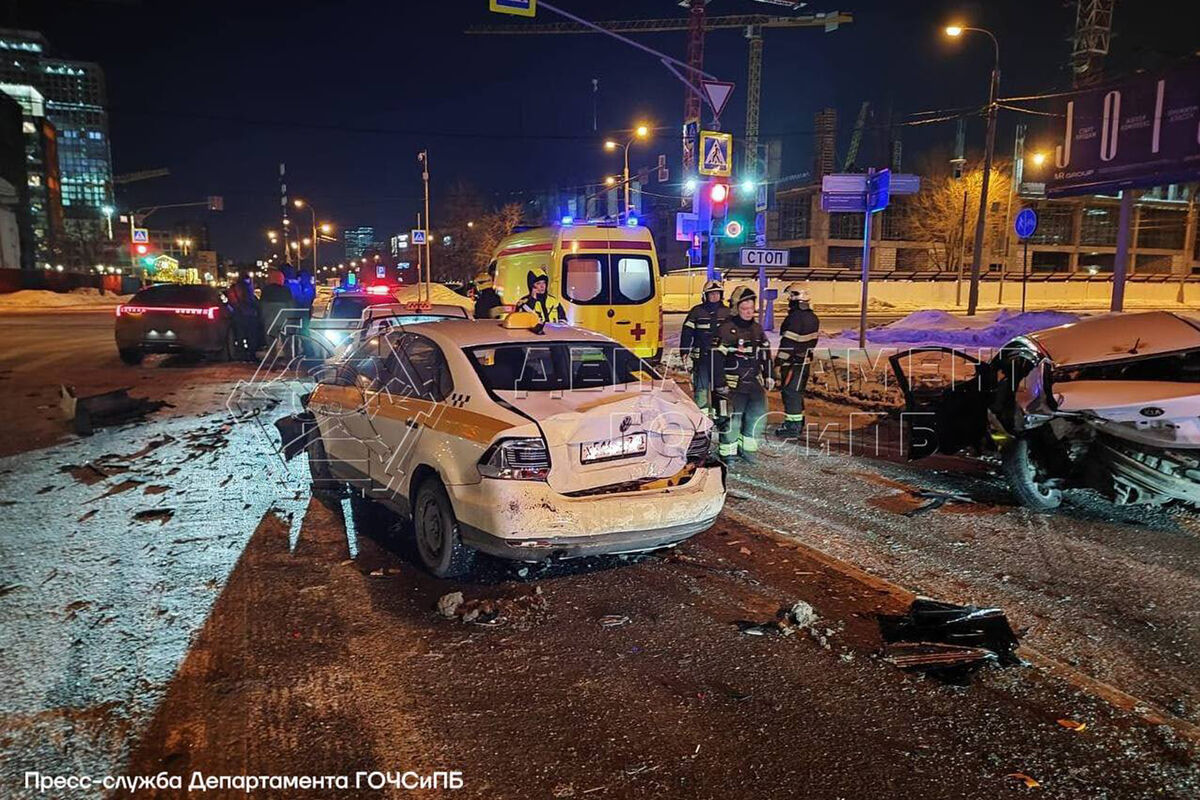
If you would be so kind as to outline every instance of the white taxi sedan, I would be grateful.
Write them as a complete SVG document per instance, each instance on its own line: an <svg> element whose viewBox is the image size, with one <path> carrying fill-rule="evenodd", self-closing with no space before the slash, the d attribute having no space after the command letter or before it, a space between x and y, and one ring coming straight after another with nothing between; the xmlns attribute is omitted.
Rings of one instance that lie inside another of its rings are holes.
<svg viewBox="0 0 1200 800"><path fill-rule="evenodd" d="M724 506L725 490L722 469L709 458L711 422L673 381L662 379L634 354L601 334L562 325L540 326L532 314L515 313L502 320L447 320L410 326L401 324L366 339L329 362L307 404L305 440L315 488L326 491L350 487L352 500L375 502L412 519L418 552L426 568L440 577L469 572L476 552L525 561L599 554L640 552L673 545L710 527Z"/></svg>

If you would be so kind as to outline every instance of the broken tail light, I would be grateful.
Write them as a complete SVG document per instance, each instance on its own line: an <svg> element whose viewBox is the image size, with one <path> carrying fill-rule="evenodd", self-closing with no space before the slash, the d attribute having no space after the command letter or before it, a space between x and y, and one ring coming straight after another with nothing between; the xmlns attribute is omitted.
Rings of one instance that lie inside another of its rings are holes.
<svg viewBox="0 0 1200 800"><path fill-rule="evenodd" d="M550 467L549 453L544 440L539 437L504 439L494 444L485 452L478 465L479 473L485 477L514 480L527 480L546 481Z"/></svg>
<svg viewBox="0 0 1200 800"><path fill-rule="evenodd" d="M699 464L705 462L708 458L711 447L711 440L707 431L702 431L695 434L687 449L686 459L688 463Z"/></svg>

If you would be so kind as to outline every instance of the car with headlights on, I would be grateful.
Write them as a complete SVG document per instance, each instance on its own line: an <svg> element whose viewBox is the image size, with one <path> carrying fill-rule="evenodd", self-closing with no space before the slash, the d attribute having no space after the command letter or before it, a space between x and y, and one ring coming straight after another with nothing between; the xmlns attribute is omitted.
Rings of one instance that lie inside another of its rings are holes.
<svg viewBox="0 0 1200 800"><path fill-rule="evenodd" d="M673 381L661 378L643 359L605 335L564 325L541 325L534 315L518 311L501 320L444 320L413 325L397 324L368 337L326 362L314 391L305 398L305 412L278 422L289 454L306 448L315 490L349 493L363 512L377 505L411 519L420 561L436 576L468 573L477 552L520 561L646 551L672 546L710 527L725 505L723 468L709 458L712 422Z"/></svg>

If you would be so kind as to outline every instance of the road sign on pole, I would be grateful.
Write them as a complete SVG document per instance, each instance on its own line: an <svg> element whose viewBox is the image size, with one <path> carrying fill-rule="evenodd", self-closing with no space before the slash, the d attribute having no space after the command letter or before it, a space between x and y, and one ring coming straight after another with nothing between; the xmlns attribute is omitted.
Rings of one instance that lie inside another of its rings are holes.
<svg viewBox="0 0 1200 800"><path fill-rule="evenodd" d="M529 17L534 17L536 13L536 6L537 0L489 0L489 10L493 12L514 15Z"/></svg>
<svg viewBox="0 0 1200 800"><path fill-rule="evenodd" d="M766 267L784 267L789 266L789 251L785 249L766 249L742 247L739 252L741 266Z"/></svg>
<svg viewBox="0 0 1200 800"><path fill-rule="evenodd" d="M725 177L729 177L731 173L733 143L731 134L709 131L700 131L700 162L698 172L703 175Z"/></svg>
<svg viewBox="0 0 1200 800"><path fill-rule="evenodd" d="M1022 239L1026 239L1032 236L1036 231L1038 223L1037 215L1034 209L1028 207L1021 210L1016 217L1014 221L1014 229L1018 237Z"/></svg>
<svg viewBox="0 0 1200 800"><path fill-rule="evenodd" d="M735 83L711 80L701 80L701 86L702 92L708 101L712 110L714 118L719 118L722 111L735 87Z"/></svg>
<svg viewBox="0 0 1200 800"><path fill-rule="evenodd" d="M138 244L145 244L149 243L149 236L147 228L132 228L131 235L131 242Z"/></svg>
<svg viewBox="0 0 1200 800"><path fill-rule="evenodd" d="M423 229L411 229L411 240L414 245L424 245L427 241L427 232Z"/></svg>

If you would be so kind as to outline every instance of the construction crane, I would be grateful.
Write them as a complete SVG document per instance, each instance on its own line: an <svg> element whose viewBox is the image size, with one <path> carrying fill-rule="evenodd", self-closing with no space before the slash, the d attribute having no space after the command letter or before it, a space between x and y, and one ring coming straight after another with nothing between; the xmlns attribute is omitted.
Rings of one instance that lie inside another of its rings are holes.
<svg viewBox="0 0 1200 800"><path fill-rule="evenodd" d="M743 29L749 44L746 108L746 141L747 165L756 162L761 95L762 31L766 28L822 27L827 33L853 21L852 14L836 11L789 16L753 15L707 16L706 9L709 0L679 0L679 5L689 10L687 18L643 19L607 21L594 23L607 30L618 33L652 33L687 31L687 61L691 86L685 90L684 123L699 123L701 116L701 99L696 90L704 61L704 38L706 30L729 29ZM489 25L467 29L468 34L536 35L541 34L589 34L597 31L573 22L562 23ZM807 4L788 0L755 0L759 2L795 10ZM689 174L694 167L693 154L685 137L684 146L684 174Z"/></svg>
<svg viewBox="0 0 1200 800"><path fill-rule="evenodd" d="M861 105L842 168L842 172L850 172L854 170L867 118L869 106L869 101L864 101Z"/></svg>
<svg viewBox="0 0 1200 800"><path fill-rule="evenodd" d="M1115 0L1077 0L1077 15L1071 62L1075 86L1080 87L1098 83L1101 78L1103 57L1107 55L1111 38L1112 20Z"/></svg>

